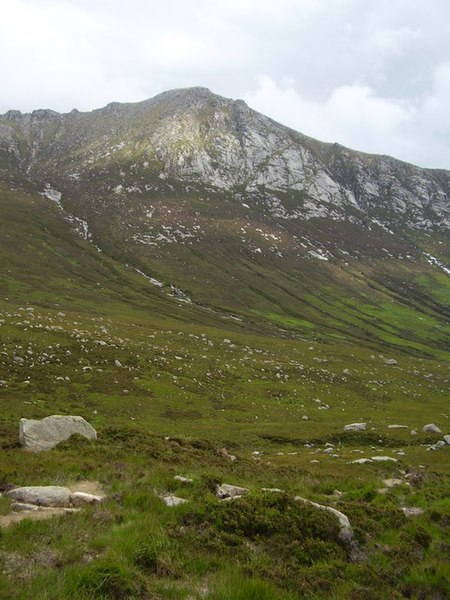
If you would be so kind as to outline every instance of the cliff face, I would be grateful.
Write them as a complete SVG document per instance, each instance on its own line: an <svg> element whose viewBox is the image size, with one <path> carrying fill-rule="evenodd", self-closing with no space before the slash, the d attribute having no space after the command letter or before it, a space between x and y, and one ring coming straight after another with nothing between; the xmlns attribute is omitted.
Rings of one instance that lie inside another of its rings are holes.
<svg viewBox="0 0 450 600"><path fill-rule="evenodd" d="M336 144L324 144L287 128L252 110L242 101L233 101L215 95L202 87L166 92L150 100L135 104L112 103L105 108L86 113L59 114L49 110L38 110L26 115L11 110L0 118L0 176L4 179L22 179L38 186L49 183L73 195L86 195L90 189L102 194L135 195L164 191L222 193L231 194L248 204L257 203L265 208L266 213L278 219L307 220L313 218L329 218L357 223L370 223L390 229L400 227L430 230L450 227L450 172L418 168L386 156L374 156L353 151Z"/></svg>

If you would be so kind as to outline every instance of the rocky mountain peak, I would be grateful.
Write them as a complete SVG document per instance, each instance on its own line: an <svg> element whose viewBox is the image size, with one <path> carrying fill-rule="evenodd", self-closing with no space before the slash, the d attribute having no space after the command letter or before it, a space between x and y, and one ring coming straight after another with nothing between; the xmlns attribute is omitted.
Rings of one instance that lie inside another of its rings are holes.
<svg viewBox="0 0 450 600"><path fill-rule="evenodd" d="M30 116L12 110L0 118L0 173L7 177L13 172L30 180L56 180L61 188L68 188L73 193L85 188L83 182L94 178L100 191L127 190L130 195L163 189L176 182L178 189L196 189L200 192L207 187L212 193L240 194L248 205L262 203L272 218L287 220L308 220L312 218L330 218L334 220L377 223L390 230L400 225L415 228L447 228L450 224L450 172L421 169L389 157L364 154L345 148L339 144L326 144L300 134L249 108L244 101L224 98L202 86L167 91L143 102L125 104L116 102L89 113L72 112L64 116L48 109L35 110Z"/></svg>

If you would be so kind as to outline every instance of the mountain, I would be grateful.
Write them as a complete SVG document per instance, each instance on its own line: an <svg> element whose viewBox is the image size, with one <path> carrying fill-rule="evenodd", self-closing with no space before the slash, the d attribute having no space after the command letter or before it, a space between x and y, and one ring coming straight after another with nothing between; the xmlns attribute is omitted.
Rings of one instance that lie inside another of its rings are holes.
<svg viewBox="0 0 450 600"><path fill-rule="evenodd" d="M389 157L368 155L308 138L248 108L244 102L224 99L203 88L170 91L138 104L114 104L88 113L37 110L28 115L13 110L0 117L0 597L5 600L122 598L156 598L300 600L304 598L385 599L449 597L448 549L449 479L448 393L450 348L449 171L417 168ZM24 452L17 441L20 418L39 419L54 414L83 416L97 431L97 440L71 439L46 452ZM106 493L105 501L46 520L54 511L10 502L11 487L49 484ZM236 486L248 494L223 503L218 497Z"/></svg>
<svg viewBox="0 0 450 600"><path fill-rule="evenodd" d="M98 191L134 194L171 189L170 184L175 184L178 191L208 190L212 193L227 192L261 203L271 216L287 220L319 217L363 223L369 221L376 224L378 219L389 227L401 222L412 227L430 229L450 226L450 171L421 169L384 156L374 156L351 151L337 144L324 144L295 132L252 110L241 100L233 101L217 96L202 87L163 93L150 100L134 104L112 103L102 109L87 113L72 112L62 115L50 110L35 110L31 115L9 110L1 119L2 176L12 172L35 181L52 179L69 192L80 193L86 185L96 183Z"/></svg>
<svg viewBox="0 0 450 600"><path fill-rule="evenodd" d="M0 117L0 177L4 185L42 196L55 204L79 234L114 259L135 268L156 285L198 305L238 315L251 322L262 321L304 334L354 338L404 346L404 338L424 348L429 342L445 348L442 299L448 284L450 205L450 171L422 169L385 156L374 156L353 151L336 144L324 144L287 128L250 109L242 100L227 100L201 87L166 92L146 101L134 104L113 103L88 113L59 114L50 110L36 110L27 115L13 110ZM424 312L427 317L423 335L411 326ZM398 304L402 317L398 319L390 304Z"/></svg>

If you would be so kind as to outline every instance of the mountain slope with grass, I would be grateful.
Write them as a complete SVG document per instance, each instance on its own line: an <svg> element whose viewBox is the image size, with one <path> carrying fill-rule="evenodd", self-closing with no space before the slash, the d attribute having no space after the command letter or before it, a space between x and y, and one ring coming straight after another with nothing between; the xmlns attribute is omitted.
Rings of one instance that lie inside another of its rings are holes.
<svg viewBox="0 0 450 600"><path fill-rule="evenodd" d="M12 111L0 117L0 557L0 596L6 599L139 598L227 600L325 598L447 598L448 594L449 451L443 436L450 433L448 405L449 371L448 172L417 169L388 157L374 157L306 138L237 103L196 88L169 92L137 105L113 104L92 113L37 111L28 116ZM16 523L8 490L18 486L99 483L107 499L77 512L39 521L29 513ZM20 417L39 419L54 414L82 415L97 429L97 441L74 438L38 455L22 450L18 440ZM223 482L245 487L248 494L230 501L219 500L216 487ZM335 514L303 501L299 497L342 512L351 521L352 537L342 537ZM172 508L163 500L174 495L188 501ZM351 423L366 423L364 431L344 430ZM442 433L422 430L433 422Z"/></svg>

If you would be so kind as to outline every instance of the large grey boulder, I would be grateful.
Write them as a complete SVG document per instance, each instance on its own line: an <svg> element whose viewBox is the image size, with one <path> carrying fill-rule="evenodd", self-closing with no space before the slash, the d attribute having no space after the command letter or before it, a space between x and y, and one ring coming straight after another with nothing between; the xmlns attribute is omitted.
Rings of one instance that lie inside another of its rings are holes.
<svg viewBox="0 0 450 600"><path fill-rule="evenodd" d="M77 434L89 439L97 439L97 432L85 419L80 416L75 416L53 415L40 420L22 418L20 421L20 428L19 437L21 445L27 450L35 452L50 450L59 443L68 439L73 435Z"/></svg>
<svg viewBox="0 0 450 600"><path fill-rule="evenodd" d="M22 503L46 507L68 507L70 503L71 492L68 488L59 486L29 486L12 489L7 493L12 499Z"/></svg>

